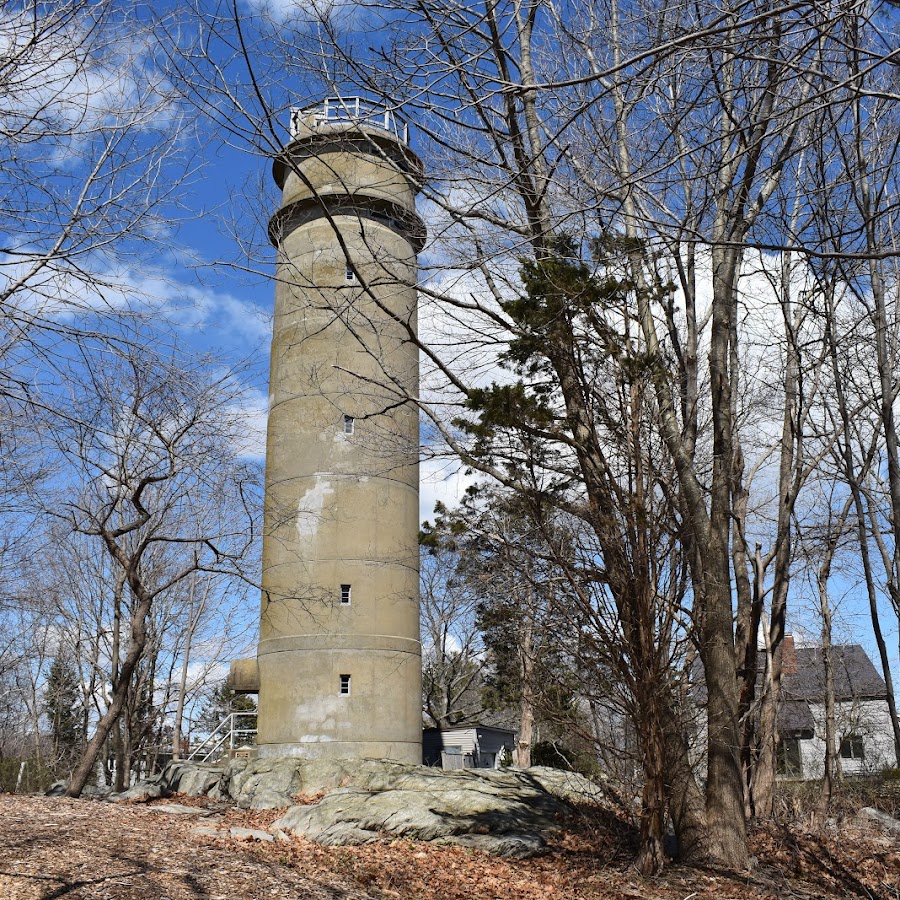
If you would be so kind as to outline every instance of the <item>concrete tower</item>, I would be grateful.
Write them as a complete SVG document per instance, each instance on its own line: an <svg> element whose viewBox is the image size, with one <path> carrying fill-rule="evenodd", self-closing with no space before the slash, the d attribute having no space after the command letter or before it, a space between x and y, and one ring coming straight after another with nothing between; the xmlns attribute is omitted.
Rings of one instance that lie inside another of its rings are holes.
<svg viewBox="0 0 900 900"><path fill-rule="evenodd" d="M267 448L263 586L258 664L259 693L258 754L268 756L393 759L421 763L421 661L418 580L418 413L407 398L418 396L418 352L409 332L416 329L416 255L424 242L424 227L415 210L415 198L423 166L407 144L407 126L392 112L352 97L292 112L291 141L272 167L283 199L270 224L270 236L278 251Z"/></svg>

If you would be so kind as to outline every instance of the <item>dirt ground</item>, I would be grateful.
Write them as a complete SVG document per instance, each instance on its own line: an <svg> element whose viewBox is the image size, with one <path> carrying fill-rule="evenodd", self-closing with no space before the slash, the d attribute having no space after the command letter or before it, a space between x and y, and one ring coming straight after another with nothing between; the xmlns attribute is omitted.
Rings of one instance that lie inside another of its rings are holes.
<svg viewBox="0 0 900 900"><path fill-rule="evenodd" d="M1 795L0 800L0 899L5 900L49 900L53 898L113 898L117 900L206 898L228 900L266 898L355 899L376 896L347 884L343 878L310 877L274 858L257 857L238 842L209 840L191 835L190 828L207 821L196 816L177 816L156 812L152 806L123 805L87 800Z"/></svg>
<svg viewBox="0 0 900 900"><path fill-rule="evenodd" d="M49 900L53 898L93 898L97 900L196 900L259 900L273 898L366 900L370 898L411 898L429 900L537 900L556 897L637 900L739 900L841 897L900 900L900 847L897 840L848 821L824 836L793 829L767 829L753 835L754 869L739 875L671 866L657 879L641 879L633 869L633 835L627 824L607 819L586 820L574 830L553 837L548 854L528 861L504 861L479 852L401 840L385 841L355 848L324 848L302 840L268 843L230 838L229 827L267 828L279 811L251 812L217 808L197 799L181 798L144 805L122 805L90 800L0 795L0 900ZM169 815L158 810L172 801L196 807L196 814ZM198 825L217 830L206 837L190 832Z"/></svg>

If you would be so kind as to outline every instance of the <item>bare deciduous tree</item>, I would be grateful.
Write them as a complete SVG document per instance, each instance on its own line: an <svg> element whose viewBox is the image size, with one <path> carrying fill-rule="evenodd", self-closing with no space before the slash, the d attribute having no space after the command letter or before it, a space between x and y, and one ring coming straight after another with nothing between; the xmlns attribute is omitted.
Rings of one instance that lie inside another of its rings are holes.
<svg viewBox="0 0 900 900"><path fill-rule="evenodd" d="M255 467L240 461L240 400L228 374L210 381L207 369L172 358L165 360L132 350L125 358L110 356L100 368L88 357L83 368L71 372L69 384L78 391L64 417L57 417L48 431L59 465L60 490L51 496L42 491L35 499L45 514L56 517L74 532L94 540L109 562L109 569L120 574L127 590L122 602L123 638L112 675L109 705L101 715L68 787L69 794L77 797L90 775L100 751L133 694L134 679L151 640L153 605L179 584L199 572L225 573L237 578L248 577L243 568L253 544L253 517L258 479ZM154 676L150 674L145 690L154 691Z"/></svg>
<svg viewBox="0 0 900 900"><path fill-rule="evenodd" d="M154 74L148 29L137 4L68 0L48 5L28 0L5 7L0 15L0 39L5 49L0 71L0 225L5 236L0 251L0 357L5 365L1 391L19 398L28 392L28 369L37 356L46 362L63 353L66 343L103 332L103 317L126 315L130 297L138 296L137 278L128 278L128 265L146 245L155 245L165 228L185 169L183 150L172 138L183 126L161 74Z"/></svg>
<svg viewBox="0 0 900 900"><path fill-rule="evenodd" d="M437 727L475 720L483 707L481 694L483 677L482 647L476 620L478 596L465 581L457 575L458 555L442 546L428 533L425 551L422 555L420 578L420 596L423 657L423 704L425 716Z"/></svg>

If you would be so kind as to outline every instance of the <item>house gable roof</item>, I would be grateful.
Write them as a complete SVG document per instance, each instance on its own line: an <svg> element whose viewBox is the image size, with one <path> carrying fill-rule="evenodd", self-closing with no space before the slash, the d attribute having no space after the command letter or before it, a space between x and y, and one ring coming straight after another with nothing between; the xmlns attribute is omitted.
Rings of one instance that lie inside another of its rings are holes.
<svg viewBox="0 0 900 900"><path fill-rule="evenodd" d="M887 697L886 684L861 646L857 644L835 645L832 649L832 662L835 686L835 701L840 702L858 700L880 700ZM825 697L825 675L823 655L821 648L796 648L796 671L783 673L782 684L783 695L786 701L823 702Z"/></svg>
<svg viewBox="0 0 900 900"><path fill-rule="evenodd" d="M792 704L791 709L783 708L779 716L779 728L784 723L786 731L806 731L810 720L800 707L810 703L825 703L825 675L822 648L801 647L791 651L790 665L786 656L782 676L782 707ZM849 702L863 700L886 700L887 692L885 682L861 646L856 643L832 646L832 663L834 674L836 702ZM701 660L696 659L692 668L694 697L703 706L708 701ZM764 652L759 652L756 693L759 698L764 683L766 659ZM790 635L786 635L786 642L792 642Z"/></svg>

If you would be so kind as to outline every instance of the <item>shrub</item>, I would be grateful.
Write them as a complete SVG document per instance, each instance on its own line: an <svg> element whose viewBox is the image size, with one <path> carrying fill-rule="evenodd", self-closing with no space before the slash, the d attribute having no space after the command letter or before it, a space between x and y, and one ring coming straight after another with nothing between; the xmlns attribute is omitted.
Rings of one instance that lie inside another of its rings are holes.
<svg viewBox="0 0 900 900"><path fill-rule="evenodd" d="M9 793L15 792L18 781L20 793L28 793L41 792L47 790L53 781L53 774L50 770L40 759L33 757L23 759L16 757L8 757L0 759L0 792ZM19 774L23 761L25 765L23 772L19 783Z"/></svg>

